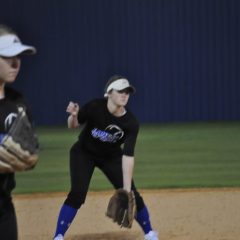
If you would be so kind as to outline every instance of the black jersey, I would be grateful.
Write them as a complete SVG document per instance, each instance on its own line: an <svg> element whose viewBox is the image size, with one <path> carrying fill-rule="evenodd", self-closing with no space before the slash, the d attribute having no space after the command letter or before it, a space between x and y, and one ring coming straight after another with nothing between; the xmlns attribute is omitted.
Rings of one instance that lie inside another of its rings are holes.
<svg viewBox="0 0 240 240"><path fill-rule="evenodd" d="M127 109L126 113L121 117L117 117L113 115L108 111L107 104L107 99L96 99L91 101L85 105L81 108L78 114L78 120L80 124L86 124L83 129L80 135L79 134L79 139L82 149L93 154L97 156L104 157L112 157L124 154L128 156L134 156L134 150L138 133L139 128L139 124L137 120L131 112Z"/></svg>
<svg viewBox="0 0 240 240"><path fill-rule="evenodd" d="M26 104L24 100L22 95L17 91L11 88L7 87L5 87L5 97L2 99L0 99L0 133L2 134L6 134L15 119L17 115L17 107L20 106L24 107L27 111L28 117L30 114ZM0 197L9 196L12 190L15 186L15 180L13 172L8 174L0 174Z"/></svg>

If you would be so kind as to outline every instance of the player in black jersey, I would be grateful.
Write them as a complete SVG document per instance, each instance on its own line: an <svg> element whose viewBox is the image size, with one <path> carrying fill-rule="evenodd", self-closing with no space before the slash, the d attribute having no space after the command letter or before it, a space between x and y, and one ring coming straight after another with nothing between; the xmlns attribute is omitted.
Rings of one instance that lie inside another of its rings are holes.
<svg viewBox="0 0 240 240"><path fill-rule="evenodd" d="M72 147L70 151L70 165L71 189L60 211L54 239L59 240L64 239L64 235L74 218L78 210L85 201L91 178L95 167L98 167L104 173L115 188L123 188L128 191L133 191L135 195L137 208L137 213L136 220L142 228L144 232L144 240L158 240L157 233L152 230L148 210L142 198L136 188L133 179L132 181L134 162L134 151L139 128L139 124L137 120L126 106L128 102L130 94L135 93L135 88L131 86L126 78L121 76L113 76L106 85L105 92L105 98L92 100L80 108L78 103L70 102L67 108L69 114L68 123L68 128L76 128L80 125L85 124L77 142Z"/></svg>
<svg viewBox="0 0 240 240"><path fill-rule="evenodd" d="M24 54L33 54L37 51L34 47L23 45L14 31L13 31L8 27L4 25L0 25L0 144L2 139L9 129L15 119L17 115L17 106L23 106L26 110L29 117L30 114L29 109L27 106L22 94L11 88L6 86L14 82L19 72L21 64L21 60L19 55ZM0 172L0 239L7 240L17 240L17 224L15 212L14 207L12 201L11 193L15 186L15 178L14 173L8 173Z"/></svg>

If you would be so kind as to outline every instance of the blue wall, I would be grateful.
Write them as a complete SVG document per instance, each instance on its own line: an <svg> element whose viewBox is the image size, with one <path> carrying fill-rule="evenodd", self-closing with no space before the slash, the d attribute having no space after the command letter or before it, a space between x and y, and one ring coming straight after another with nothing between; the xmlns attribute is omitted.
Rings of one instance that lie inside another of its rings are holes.
<svg viewBox="0 0 240 240"><path fill-rule="evenodd" d="M43 0L39 1L27 0L1 0L0 9L0 22L11 25L17 31L24 42L31 43L37 47L39 53L33 57L24 57L23 68L15 87L22 90L27 97L33 109L34 116L38 125L45 125L64 124L66 120L65 108L69 100L77 101L82 104L94 97L102 97L105 81L113 74L125 74L137 89L137 93L130 101L133 112L138 116L141 122L167 122L190 121L223 120L240 120L240 85L239 81L240 65L240 0L234 0L61 0Z"/></svg>

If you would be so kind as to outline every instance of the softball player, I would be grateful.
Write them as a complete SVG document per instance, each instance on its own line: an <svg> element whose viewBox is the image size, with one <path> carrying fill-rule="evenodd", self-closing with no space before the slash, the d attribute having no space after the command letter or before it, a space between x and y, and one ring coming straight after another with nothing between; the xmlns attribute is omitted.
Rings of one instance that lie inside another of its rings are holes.
<svg viewBox="0 0 240 240"><path fill-rule="evenodd" d="M15 119L17 115L17 107L21 105L27 110L28 117L30 113L23 97L20 93L13 89L6 86L6 85L14 82L19 72L21 63L21 59L19 57L20 54L33 54L37 51L34 47L23 45L20 41L15 32L14 32L6 26L0 25L0 144L3 137L8 131L11 125ZM0 175L0 238L6 240L17 240L17 223L16 219L15 210L12 201L11 193L15 186L15 178L14 173L5 173L1 172Z"/></svg>
<svg viewBox="0 0 240 240"><path fill-rule="evenodd" d="M123 188L128 191L132 190L135 194L137 209L136 220L144 231L144 240L158 240L157 233L152 230L148 211L143 199L138 192L132 179L134 163L134 150L139 128L139 124L137 120L126 106L128 102L130 94L135 93L135 88L131 86L126 78L121 76L113 76L106 85L104 98L90 101L81 108L77 103L70 102L66 111L70 114L68 118L68 128L76 128L80 125L85 124L77 142L72 147L70 151L70 163L71 189L60 211L54 238L56 240L60 240L64 239L64 235L74 218L78 210L85 201L91 178L95 167L99 167L116 189Z"/></svg>

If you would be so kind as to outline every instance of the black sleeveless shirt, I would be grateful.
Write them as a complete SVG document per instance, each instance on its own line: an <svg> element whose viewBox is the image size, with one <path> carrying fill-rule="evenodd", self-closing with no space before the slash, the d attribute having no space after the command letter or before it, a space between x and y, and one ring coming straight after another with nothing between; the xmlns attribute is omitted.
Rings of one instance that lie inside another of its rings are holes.
<svg viewBox="0 0 240 240"><path fill-rule="evenodd" d="M122 155L123 154L129 156L134 156L134 151L139 128L139 123L132 113L127 108L125 113L122 117L117 117L113 115L108 111L107 104L107 99L96 99L89 102L82 107L79 112L78 116L78 120L80 124L85 124L84 128L79 136L79 139L82 149L96 156L109 158Z"/></svg>

